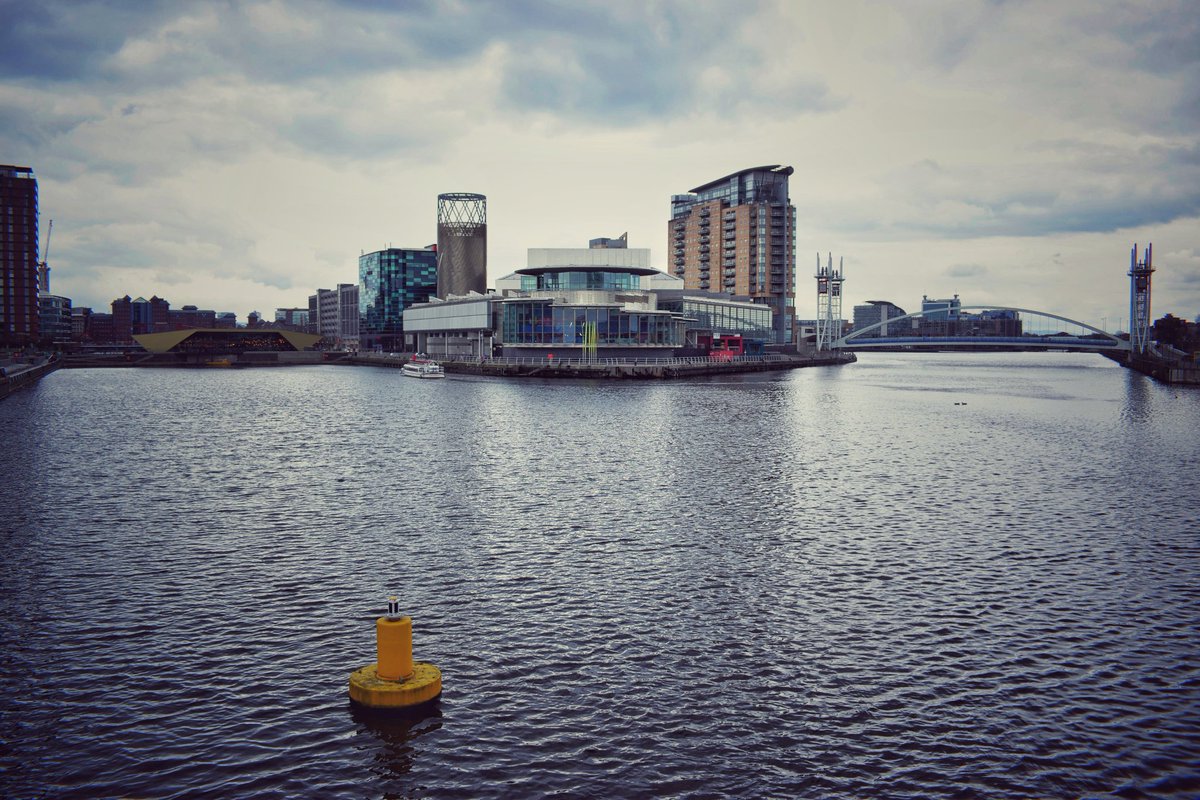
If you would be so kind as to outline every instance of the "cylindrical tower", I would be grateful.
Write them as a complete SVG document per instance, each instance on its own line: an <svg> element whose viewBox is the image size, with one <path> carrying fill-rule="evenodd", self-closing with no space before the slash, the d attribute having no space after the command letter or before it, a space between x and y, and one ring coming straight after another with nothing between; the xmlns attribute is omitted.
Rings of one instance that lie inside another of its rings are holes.
<svg viewBox="0 0 1200 800"><path fill-rule="evenodd" d="M480 194L466 193L446 193L438 195L437 274L437 297L444 298L451 294L462 295L472 291L482 294L486 292L487 270L487 242L486 197Z"/></svg>

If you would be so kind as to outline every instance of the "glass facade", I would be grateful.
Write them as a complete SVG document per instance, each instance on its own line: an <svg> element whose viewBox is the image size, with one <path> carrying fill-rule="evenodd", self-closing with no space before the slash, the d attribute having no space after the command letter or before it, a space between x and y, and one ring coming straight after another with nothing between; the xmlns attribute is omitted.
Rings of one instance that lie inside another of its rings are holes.
<svg viewBox="0 0 1200 800"><path fill-rule="evenodd" d="M548 271L537 274L532 290L546 290L551 291L576 290L630 291L639 289L639 276L628 271L607 271L599 269ZM522 288L525 289L525 275L522 279Z"/></svg>
<svg viewBox="0 0 1200 800"><path fill-rule="evenodd" d="M531 299L504 302L501 324L503 343L515 345L583 345L586 327L594 323L597 336L597 344L601 346L637 346L678 347L682 345L683 326L668 313L625 311L619 307L603 306L554 305L551 299Z"/></svg>
<svg viewBox="0 0 1200 800"><path fill-rule="evenodd" d="M359 295L360 335L365 346L368 340L376 344L385 339L391 339L403 333L403 311L416 303L426 302L437 293L437 252L431 249L409 249L391 248L361 256L359 260Z"/></svg>
<svg viewBox="0 0 1200 800"><path fill-rule="evenodd" d="M773 315L771 307L764 305L732 304L686 296L669 299L660 294L658 304L660 309L682 314L689 319L687 326L689 330L711 332L716 335L727 334L739 334L749 339L771 341Z"/></svg>

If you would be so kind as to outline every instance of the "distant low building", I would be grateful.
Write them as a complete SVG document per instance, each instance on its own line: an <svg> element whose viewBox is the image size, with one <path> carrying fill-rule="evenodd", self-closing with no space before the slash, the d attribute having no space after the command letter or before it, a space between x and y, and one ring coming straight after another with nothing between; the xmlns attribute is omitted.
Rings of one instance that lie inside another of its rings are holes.
<svg viewBox="0 0 1200 800"><path fill-rule="evenodd" d="M43 343L50 344L62 344L68 342L72 339L72 302L70 298L49 294L42 294L39 298L40 315L39 320L40 331L39 335Z"/></svg>
<svg viewBox="0 0 1200 800"><path fill-rule="evenodd" d="M275 311L275 318L276 326L291 330L295 330L303 332L307 329L309 313L308 308L277 308Z"/></svg>
<svg viewBox="0 0 1200 800"><path fill-rule="evenodd" d="M922 319L927 320L956 320L961 312L961 303L959 295L955 294L952 299L932 299L927 296L922 297Z"/></svg>
<svg viewBox="0 0 1200 800"><path fill-rule="evenodd" d="M111 302L113 322L113 343L131 343L134 335L167 331L170 327L170 303L164 299L154 295L149 301L143 297L132 299L126 295Z"/></svg>
<svg viewBox="0 0 1200 800"><path fill-rule="evenodd" d="M194 305L185 305L177 310L168 310L168 330L205 329L216 327L216 312L208 309L199 309Z"/></svg>
<svg viewBox="0 0 1200 800"><path fill-rule="evenodd" d="M316 295L310 296L309 332L319 335L324 339L326 346L344 350L359 350L361 331L360 306L360 292L358 284L338 284L335 289L318 289Z"/></svg>
<svg viewBox="0 0 1200 800"><path fill-rule="evenodd" d="M82 342L90 338L91 326L92 309L88 307L73 307L71 319L72 329L71 338L77 342Z"/></svg>
<svg viewBox="0 0 1200 800"><path fill-rule="evenodd" d="M865 304L853 306L853 329L858 330L879 324L878 333L872 334L877 336L900 335L910 335L914 324L910 322L902 328L898 328L896 324L888 326L887 321L906 316L904 309L888 301L880 300L870 300Z"/></svg>

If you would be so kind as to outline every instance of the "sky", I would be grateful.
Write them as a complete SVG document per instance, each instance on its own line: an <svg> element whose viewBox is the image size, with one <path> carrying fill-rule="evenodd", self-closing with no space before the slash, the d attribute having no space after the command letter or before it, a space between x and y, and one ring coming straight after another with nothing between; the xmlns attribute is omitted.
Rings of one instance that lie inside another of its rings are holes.
<svg viewBox="0 0 1200 800"><path fill-rule="evenodd" d="M1200 316L1200 5L1193 0L1127 1L914 0L905 3L822 0L403 2L0 0L0 163L33 167L39 181L43 241L51 218L51 291L98 310L127 293L238 314L304 306L316 288L356 282L358 255L385 247L423 247L435 242L437 194L467 191L487 195L489 283L525 265L528 248L585 247L590 238L628 233L630 246L651 248L651 265L666 270L670 197L747 167L793 165L789 191L797 212L797 311L802 318L816 316L816 254L845 264L844 317L854 304L877 298L917 311L923 295L1047 311L1115 330L1128 327L1130 250L1154 243L1153 315Z"/></svg>

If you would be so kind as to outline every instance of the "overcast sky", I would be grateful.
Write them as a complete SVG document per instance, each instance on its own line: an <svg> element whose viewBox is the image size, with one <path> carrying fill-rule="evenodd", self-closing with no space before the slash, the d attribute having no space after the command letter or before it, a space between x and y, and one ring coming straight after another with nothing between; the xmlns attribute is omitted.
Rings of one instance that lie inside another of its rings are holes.
<svg viewBox="0 0 1200 800"><path fill-rule="evenodd" d="M53 218L51 291L100 310L126 293L245 314L305 304L316 288L357 281L357 256L385 246L422 247L436 241L436 195L474 191L488 196L489 282L525 265L527 247L585 247L589 238L629 233L630 246L651 248L652 266L667 270L669 197L748 166L791 164L791 199L797 208L798 312L814 317L816 252L844 258L846 306L881 298L916 311L923 295L1040 309L1114 328L1128 323L1128 261L1133 243L1155 247L1154 315L1200 315L1200 5L1195 0L1019 2L957 0L665 2L466 2L186 2L75 2L0 0L0 162L32 167L39 178L42 226Z"/></svg>

